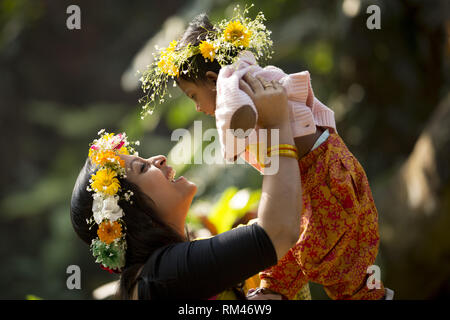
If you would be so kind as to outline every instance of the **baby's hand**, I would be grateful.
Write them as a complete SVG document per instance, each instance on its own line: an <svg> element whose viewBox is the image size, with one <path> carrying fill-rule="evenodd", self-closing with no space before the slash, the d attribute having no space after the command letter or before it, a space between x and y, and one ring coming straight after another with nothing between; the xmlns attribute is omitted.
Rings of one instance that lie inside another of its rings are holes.
<svg viewBox="0 0 450 320"><path fill-rule="evenodd" d="M255 289L250 289L247 294L247 300L282 300L283 296L282 295L270 290L266 288L257 288Z"/></svg>

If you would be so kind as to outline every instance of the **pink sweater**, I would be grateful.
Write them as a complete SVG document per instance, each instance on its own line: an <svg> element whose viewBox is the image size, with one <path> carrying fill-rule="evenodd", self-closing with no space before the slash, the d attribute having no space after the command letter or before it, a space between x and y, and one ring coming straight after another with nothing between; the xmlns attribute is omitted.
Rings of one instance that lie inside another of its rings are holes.
<svg viewBox="0 0 450 320"><path fill-rule="evenodd" d="M269 66L262 68L257 64L254 55L248 51L244 51L233 65L222 68L218 76L217 85L216 110L215 112L216 124L222 149L222 153L225 159L232 160L246 151L241 142L239 147L230 147L238 145L237 138L229 132L231 118L235 111L245 104L251 106L257 115L257 111L252 100L246 93L239 89L239 79L249 71L255 76L260 76L269 81L274 80L280 82L287 92L290 111L291 126L294 138L315 133L316 129L316 125L327 127L336 133L336 128L334 116L334 112L315 98L312 90L309 71L305 71L288 75L278 68L274 66ZM244 146L246 146L257 140L257 130L254 130L246 140ZM233 144L227 143L228 139L234 139Z"/></svg>

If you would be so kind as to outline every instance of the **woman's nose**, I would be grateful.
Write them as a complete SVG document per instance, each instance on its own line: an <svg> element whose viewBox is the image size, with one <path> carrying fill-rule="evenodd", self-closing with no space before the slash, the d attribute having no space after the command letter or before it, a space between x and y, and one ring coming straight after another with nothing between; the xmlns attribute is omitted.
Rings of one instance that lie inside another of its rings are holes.
<svg viewBox="0 0 450 320"><path fill-rule="evenodd" d="M160 155L150 158L150 159L153 164L154 165L159 168L160 168L166 165L167 163L167 158L165 156L161 155Z"/></svg>

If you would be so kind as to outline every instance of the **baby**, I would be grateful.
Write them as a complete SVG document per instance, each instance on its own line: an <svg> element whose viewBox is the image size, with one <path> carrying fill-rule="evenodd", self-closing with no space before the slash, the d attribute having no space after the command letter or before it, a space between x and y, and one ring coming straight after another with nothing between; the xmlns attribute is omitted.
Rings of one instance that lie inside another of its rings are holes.
<svg viewBox="0 0 450 320"><path fill-rule="evenodd" d="M197 110L215 117L223 152L225 158L235 160L237 156L243 157L253 166L262 172L262 163L255 154L251 155L251 145L260 143L255 135L250 135L243 147L234 142L244 136L227 136L227 129L234 128L246 130L257 127L257 112L252 100L239 86L242 77L269 87L273 81L279 82L286 90L291 111L291 126L298 151L301 180L303 190L300 237L296 245L274 266L260 273L260 288L249 295L253 299L279 297L285 299L294 299L301 289L310 281L321 284L331 299L386 299L385 288L379 280L375 285L368 284L368 269L375 261L379 247L378 214L364 169L350 151L337 133L333 112L314 97L309 74L307 71L287 75L281 69L271 66L263 68L257 65L255 58L251 52L242 49L232 65L221 65L214 58L214 51L210 51L209 62L205 58L205 54L195 54L188 60L196 65L196 69L185 73L174 68L170 69L182 91L195 102ZM191 23L181 39L169 53L193 46L199 46L207 40L206 35L215 30L205 15L200 15ZM229 23L240 36L229 41L242 41L233 48L239 48L249 44L250 31L233 21ZM173 60L165 60L163 67ZM212 39L208 46L215 46ZM224 45L229 45L226 37Z"/></svg>
<svg viewBox="0 0 450 320"><path fill-rule="evenodd" d="M226 130L233 129L240 129L244 132L255 127L257 120L257 112L253 102L247 94L239 88L239 81L248 71L255 77L263 78L270 86L272 81L278 81L285 89L289 100L291 127L294 137L302 137L317 133L316 126L329 128L330 132L336 132L335 120L333 111L321 103L318 99L314 97L310 81L310 76L308 71L287 75L279 68L272 66L262 68L257 65L254 55L248 51L244 51L239 54L238 60L232 65L222 68L219 73L217 81L217 90L215 114L217 127L224 157L228 160L235 160L237 156L241 156L249 163L261 172L264 160L256 153L261 149L265 150L265 141L261 142L258 138L258 130L252 130L244 144L237 141L245 137ZM251 148L249 147L261 144L261 148Z"/></svg>

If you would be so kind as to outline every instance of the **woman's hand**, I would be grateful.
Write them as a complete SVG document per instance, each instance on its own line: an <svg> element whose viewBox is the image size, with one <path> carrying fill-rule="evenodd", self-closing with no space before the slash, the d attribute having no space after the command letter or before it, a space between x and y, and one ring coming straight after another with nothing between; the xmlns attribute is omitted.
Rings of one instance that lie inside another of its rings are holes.
<svg viewBox="0 0 450 320"><path fill-rule="evenodd" d="M264 229L274 245L278 260L282 258L298 240L300 231L300 220L302 204L302 193L299 167L296 159L282 156L278 160L278 170L272 174L264 174L261 197L258 209L258 224ZM254 77L248 72L240 82L240 88L250 96L258 110L258 124L262 127L271 130L279 130L277 141L271 141L271 145L286 144L295 145L290 125L287 98L284 88L278 82L268 82L263 79Z"/></svg>
<svg viewBox="0 0 450 320"><path fill-rule="evenodd" d="M239 85L240 89L247 93L255 104L258 112L258 124L260 127L267 128L277 127L289 121L288 105L287 96L285 90L281 85L281 84L275 81L269 82L260 77L253 77L250 73L246 73L240 81Z"/></svg>
<svg viewBox="0 0 450 320"><path fill-rule="evenodd" d="M247 300L283 300L283 296L280 294L266 288L264 288L258 287L260 288L252 289L254 288L248 290L247 297L246 295Z"/></svg>

